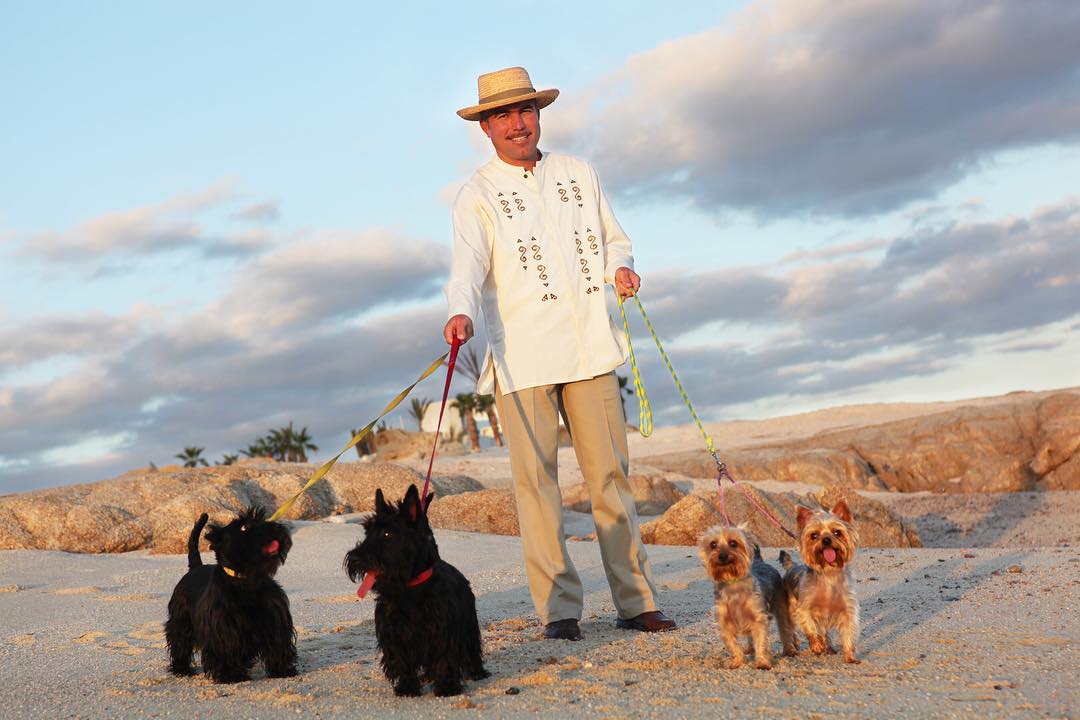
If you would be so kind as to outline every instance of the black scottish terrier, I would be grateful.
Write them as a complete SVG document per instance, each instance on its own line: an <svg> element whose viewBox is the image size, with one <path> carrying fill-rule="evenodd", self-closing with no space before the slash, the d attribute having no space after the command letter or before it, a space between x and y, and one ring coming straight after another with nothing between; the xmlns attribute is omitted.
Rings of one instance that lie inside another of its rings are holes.
<svg viewBox="0 0 1080 720"><path fill-rule="evenodd" d="M280 523L266 521L265 510L250 508L225 526L211 524L205 535L217 560L217 565L203 565L198 548L200 534L208 519L204 512L195 524L188 541L188 571L177 584L169 602L165 633L170 656L169 672L181 676L194 674L191 661L194 650L199 650L204 671L214 682L227 683L249 680L249 668L261 656L269 677L288 677L296 675L295 632L286 594L273 577L293 545L288 528Z"/></svg>
<svg viewBox="0 0 1080 720"><path fill-rule="evenodd" d="M364 520L365 538L345 555L344 566L351 580L363 579L358 593L362 598L370 588L376 593L375 617L377 642L382 654L382 669L399 697L421 695L423 681L431 681L435 695L444 696L461 694L465 678L477 680L490 676L483 664L481 639L474 596L468 581L457 569L440 558L437 546L416 486L412 485L396 508L386 502L380 488L375 494L375 513Z"/></svg>

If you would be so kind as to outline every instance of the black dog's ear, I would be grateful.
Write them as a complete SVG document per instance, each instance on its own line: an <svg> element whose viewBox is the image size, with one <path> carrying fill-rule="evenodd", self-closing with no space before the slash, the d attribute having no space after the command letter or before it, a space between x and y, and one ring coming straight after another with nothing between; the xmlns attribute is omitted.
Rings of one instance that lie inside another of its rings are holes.
<svg viewBox="0 0 1080 720"><path fill-rule="evenodd" d="M410 523L416 524L418 520L423 514L421 510L420 503L419 492L413 483L409 488L401 505L401 510L407 517Z"/></svg>
<svg viewBox="0 0 1080 720"><path fill-rule="evenodd" d="M436 493L432 492L433 493L429 493L425 499L423 507L424 507L426 513L427 508L429 508L432 501Z"/></svg>
<svg viewBox="0 0 1080 720"><path fill-rule="evenodd" d="M392 509L386 502L383 494L381 488L376 490L375 499L375 509L376 513L380 513L390 512Z"/></svg>

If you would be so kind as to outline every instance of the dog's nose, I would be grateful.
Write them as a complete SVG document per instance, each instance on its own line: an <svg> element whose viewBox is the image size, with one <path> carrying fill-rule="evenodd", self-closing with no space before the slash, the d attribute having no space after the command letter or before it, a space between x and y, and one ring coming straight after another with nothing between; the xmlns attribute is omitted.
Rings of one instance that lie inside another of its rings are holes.
<svg viewBox="0 0 1080 720"><path fill-rule="evenodd" d="M830 536L826 535L827 536L824 536L822 540L822 544L825 546L831 546L832 542Z"/></svg>
<svg viewBox="0 0 1080 720"><path fill-rule="evenodd" d="M725 563L728 562L729 558L728 554L725 552L720 554L719 553L718 558L720 561Z"/></svg>

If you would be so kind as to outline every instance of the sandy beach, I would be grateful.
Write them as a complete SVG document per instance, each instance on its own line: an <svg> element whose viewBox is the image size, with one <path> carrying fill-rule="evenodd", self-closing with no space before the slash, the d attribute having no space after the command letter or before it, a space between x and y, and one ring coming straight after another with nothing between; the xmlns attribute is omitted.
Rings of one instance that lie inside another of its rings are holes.
<svg viewBox="0 0 1080 720"><path fill-rule="evenodd" d="M378 667L371 598L361 602L342 570L342 558L361 535L356 515L293 523L295 547L278 576L290 599L297 629L301 676L269 680L258 667L251 681L228 686L168 675L162 625L171 588L185 571L185 557L137 552L107 555L21 550L0 551L0 698L6 718L217 717L526 717L537 713L575 717L821 717L1077 717L1080 695L1077 609L1080 598L1080 492L951 494L871 492L919 529L922 549L864 548L854 563L863 618L859 665L845 665L838 656L779 658L773 671L728 670L711 609L712 588L692 547L649 546L650 556L665 611L680 623L677 632L651 636L617 629L597 546L592 541L568 543L587 590L582 642L544 641L526 587L519 538L436 529L442 555L471 578L492 678L468 685L465 697L396 699ZM725 447L746 447L765 439L800 437L831 428L932 411L936 406L870 406L756 422L730 423L709 427ZM509 486L506 452L494 449L473 455L439 459L439 473L469 475L488 487ZM691 449L701 440L692 426L659 429L654 438L631 440L633 457ZM583 535L592 529L589 515L567 512L567 534ZM579 481L572 449L562 450L562 483ZM705 479L680 478L686 488L707 486ZM767 548L765 557L776 564L777 548ZM806 491L788 482L774 489Z"/></svg>
<svg viewBox="0 0 1080 720"><path fill-rule="evenodd" d="M520 717L540 713L585 717L1075 717L1079 693L1076 610L1080 592L1080 549L1066 548L867 550L857 560L864 625L858 666L844 665L837 656L781 659L773 671L728 670L711 614L711 587L688 548L652 546L649 551L665 608L681 625L673 634L647 635L617 630L595 543L571 543L570 551L588 589L581 642L542 640L526 589L518 539L454 532L437 532L443 556L472 578L492 678L469 686L467 697L397 699L378 669L371 600L359 601L341 570L341 557L358 537L359 526L347 523L297 522L295 550L278 576L290 598L299 633L300 677L270 681L258 669L251 682L218 687L200 677L179 680L166 674L162 626L168 594L185 567L182 556L151 556L143 552L90 556L38 551L11 551L0 554L0 701L8 718L61 717L431 717Z"/></svg>

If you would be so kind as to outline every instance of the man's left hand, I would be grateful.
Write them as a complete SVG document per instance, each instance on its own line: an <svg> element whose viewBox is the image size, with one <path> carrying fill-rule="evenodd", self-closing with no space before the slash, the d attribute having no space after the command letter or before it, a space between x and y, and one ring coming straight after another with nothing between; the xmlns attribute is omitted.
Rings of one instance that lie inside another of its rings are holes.
<svg viewBox="0 0 1080 720"><path fill-rule="evenodd" d="M620 297L625 298L635 296L640 288L641 281L640 276L631 269L627 267L620 267L615 274L615 284L616 290Z"/></svg>

